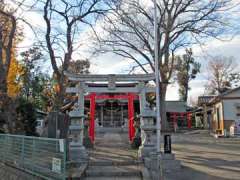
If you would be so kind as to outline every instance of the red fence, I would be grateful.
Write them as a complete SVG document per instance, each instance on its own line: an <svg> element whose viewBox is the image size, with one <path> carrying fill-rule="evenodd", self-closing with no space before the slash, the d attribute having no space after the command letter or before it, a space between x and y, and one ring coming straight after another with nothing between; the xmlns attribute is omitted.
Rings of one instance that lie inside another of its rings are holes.
<svg viewBox="0 0 240 180"><path fill-rule="evenodd" d="M190 128L188 129L192 128L192 116L191 112L170 112L170 121L174 122L173 123L174 129L176 129L178 122L179 121L187 121L187 128Z"/></svg>

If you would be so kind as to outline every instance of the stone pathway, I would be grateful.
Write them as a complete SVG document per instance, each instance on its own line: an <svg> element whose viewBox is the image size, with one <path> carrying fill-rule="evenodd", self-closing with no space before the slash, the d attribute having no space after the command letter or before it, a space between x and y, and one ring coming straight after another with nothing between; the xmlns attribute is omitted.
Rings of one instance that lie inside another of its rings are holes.
<svg viewBox="0 0 240 180"><path fill-rule="evenodd" d="M90 161L89 166L86 172L86 176L85 180L141 180L141 162L138 161L137 152L136 150L132 150L128 141L128 133L106 132L104 133L100 133L96 134L96 137L94 149L90 151Z"/></svg>
<svg viewBox="0 0 240 180"><path fill-rule="evenodd" d="M186 133L180 133L172 135L172 140L173 144L172 147L173 151L176 155L176 159L181 160L182 167L181 171L165 174L166 177L165 180L229 180L240 180L240 138L222 138L216 139L209 135L208 131L202 130L198 131L194 131Z"/></svg>

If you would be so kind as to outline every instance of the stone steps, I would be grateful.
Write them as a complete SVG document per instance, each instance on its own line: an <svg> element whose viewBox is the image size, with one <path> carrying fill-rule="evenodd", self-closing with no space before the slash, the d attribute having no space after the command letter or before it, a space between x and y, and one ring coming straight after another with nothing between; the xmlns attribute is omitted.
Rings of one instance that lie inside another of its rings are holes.
<svg viewBox="0 0 240 180"><path fill-rule="evenodd" d="M143 163L136 158L136 152L131 149L128 140L128 134L116 132L120 129L113 128L115 129L108 129L110 130L102 134L103 133L98 133L94 149L90 151L90 160L88 164L88 168L86 169L85 174L84 180L142 180L142 171L141 171Z"/></svg>
<svg viewBox="0 0 240 180"><path fill-rule="evenodd" d="M135 160L123 161L109 161L99 160L97 161L91 161L89 162L89 166L125 166L136 165L136 166L141 164L144 162Z"/></svg>
<svg viewBox="0 0 240 180"><path fill-rule="evenodd" d="M140 179L141 175L141 171L134 166L90 166L85 173L86 177L139 177Z"/></svg>
<svg viewBox="0 0 240 180"><path fill-rule="evenodd" d="M102 180L100 179L109 180L142 180L142 174L140 165L143 163L140 161L132 160L128 160L130 161L91 161L89 162L89 166L85 173L85 180L92 180L90 179L97 180Z"/></svg>
<svg viewBox="0 0 240 180"><path fill-rule="evenodd" d="M137 177L131 176L133 177L114 177L116 178L110 177L87 177L83 180L142 180L142 178L140 178L136 176Z"/></svg>

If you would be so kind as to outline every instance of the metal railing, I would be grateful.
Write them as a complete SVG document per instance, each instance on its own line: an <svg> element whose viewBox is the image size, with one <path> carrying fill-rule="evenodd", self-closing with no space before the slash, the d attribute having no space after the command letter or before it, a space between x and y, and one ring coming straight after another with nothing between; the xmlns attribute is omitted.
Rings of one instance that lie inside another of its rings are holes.
<svg viewBox="0 0 240 180"><path fill-rule="evenodd" d="M44 179L57 179L62 180L66 178L66 143L64 139L58 139L44 138L16 135L0 134L0 161L3 163L8 164L17 168L23 169L28 172L32 174L40 177Z"/></svg>

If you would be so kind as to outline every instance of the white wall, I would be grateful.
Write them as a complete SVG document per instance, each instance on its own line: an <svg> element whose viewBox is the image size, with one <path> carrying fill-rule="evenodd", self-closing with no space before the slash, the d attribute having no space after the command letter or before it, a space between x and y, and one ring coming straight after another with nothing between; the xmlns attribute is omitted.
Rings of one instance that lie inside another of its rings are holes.
<svg viewBox="0 0 240 180"><path fill-rule="evenodd" d="M240 103L240 99L233 100L231 99L226 99L228 100L223 100L224 108L224 120L240 120L240 116L239 118L236 114L237 114L237 103L239 107Z"/></svg>

